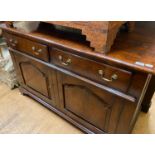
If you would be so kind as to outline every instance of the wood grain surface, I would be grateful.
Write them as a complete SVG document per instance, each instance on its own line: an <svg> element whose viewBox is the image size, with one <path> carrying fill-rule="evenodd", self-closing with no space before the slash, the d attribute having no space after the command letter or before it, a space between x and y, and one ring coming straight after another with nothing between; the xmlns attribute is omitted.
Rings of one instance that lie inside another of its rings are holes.
<svg viewBox="0 0 155 155"><path fill-rule="evenodd" d="M33 41L36 40L41 43L49 45L53 45L62 49L66 49L71 50L74 54L85 55L94 59L98 61L104 62L119 66L123 66L125 67L150 73L155 74L155 63L154 59L155 55L154 49L155 49L154 43L155 39L155 33L154 29L155 25L155 22L136 22L135 27L135 29L131 32L130 33L122 32L117 36L113 46L112 45L111 51L106 54L96 53L95 53L91 47L90 49L88 42L85 42L83 38L78 38L78 36L68 35L62 34L59 32L52 31L52 30L45 26L44 25L43 31L41 28L34 32L30 33L24 33L12 28L6 28L2 27L3 31L18 35L24 37ZM152 69L148 67L144 65L145 66L136 65L137 61L142 63L147 64L153 65Z"/></svg>
<svg viewBox="0 0 155 155"><path fill-rule="evenodd" d="M78 129L55 114L32 99L31 99L20 94L18 89L15 89L11 91L7 86L0 82L0 134L25 134L43 134L41 133L48 134L81 134L82 132ZM132 133L140 133L144 134L155 133L155 112L154 114L155 106L155 97L153 97L153 103L151 107L149 112L147 114L142 112L140 115Z"/></svg>

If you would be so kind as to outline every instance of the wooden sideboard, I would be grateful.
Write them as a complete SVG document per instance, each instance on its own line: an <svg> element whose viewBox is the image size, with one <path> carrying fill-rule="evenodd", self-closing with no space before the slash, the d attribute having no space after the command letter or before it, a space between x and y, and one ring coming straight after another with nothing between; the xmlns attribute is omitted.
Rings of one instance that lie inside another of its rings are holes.
<svg viewBox="0 0 155 155"><path fill-rule="evenodd" d="M83 40L80 35L62 33L57 31L49 30L49 24L39 27L36 31L28 33L21 32L13 28L3 27L3 35L7 41L17 74L20 85L20 90L23 94L28 95L70 122L82 130L87 133L130 133L133 128L140 110L143 107L144 112L148 110L150 101L154 91L154 89L150 83L154 83L153 78L153 74L155 74L155 51L155 33L153 30L155 23L151 22L137 22L134 31L130 33L122 32L118 35L111 51L106 54L98 53L94 52L92 48L88 46L88 42ZM148 93L151 89L151 95Z"/></svg>

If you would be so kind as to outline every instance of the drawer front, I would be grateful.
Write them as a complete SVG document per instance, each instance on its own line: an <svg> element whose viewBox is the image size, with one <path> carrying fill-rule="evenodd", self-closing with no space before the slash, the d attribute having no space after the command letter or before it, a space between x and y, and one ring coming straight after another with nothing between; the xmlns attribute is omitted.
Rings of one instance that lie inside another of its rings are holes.
<svg viewBox="0 0 155 155"><path fill-rule="evenodd" d="M42 60L47 61L49 61L49 58L48 49L46 45L43 45L39 43L32 41L29 40L24 38L13 35L6 33L4 33L4 37L5 37L8 44L11 48L18 50L30 55Z"/></svg>
<svg viewBox="0 0 155 155"><path fill-rule="evenodd" d="M130 81L132 73L128 71L123 70L115 67L111 67L111 66L95 62L86 58L81 57L53 48L52 51L50 51L51 62L56 65L60 66L71 71L79 74L92 80L100 83L112 88L125 92L127 91Z"/></svg>

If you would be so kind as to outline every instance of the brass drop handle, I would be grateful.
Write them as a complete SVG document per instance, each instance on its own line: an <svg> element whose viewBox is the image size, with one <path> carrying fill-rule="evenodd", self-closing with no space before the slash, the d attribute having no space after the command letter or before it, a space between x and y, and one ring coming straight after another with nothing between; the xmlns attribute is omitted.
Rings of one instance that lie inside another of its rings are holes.
<svg viewBox="0 0 155 155"><path fill-rule="evenodd" d="M104 77L104 73L103 70L98 70L98 72L102 79L103 80L107 82L111 82L118 79L118 75L117 74L113 74L110 79Z"/></svg>
<svg viewBox="0 0 155 155"><path fill-rule="evenodd" d="M32 46L32 50L35 52L32 52L36 55L39 55L42 51L42 49L38 49L38 51L35 46Z"/></svg>
<svg viewBox="0 0 155 155"><path fill-rule="evenodd" d="M14 46L14 48L17 44L18 43L16 39L14 42L13 40L12 46Z"/></svg>
<svg viewBox="0 0 155 155"><path fill-rule="evenodd" d="M14 44L18 44L18 41L16 40L14 40Z"/></svg>
<svg viewBox="0 0 155 155"><path fill-rule="evenodd" d="M32 49L34 52L36 48L34 47L36 46L32 46Z"/></svg>
<svg viewBox="0 0 155 155"><path fill-rule="evenodd" d="M11 39L10 37L9 42L12 43L13 41L12 37Z"/></svg>
<svg viewBox="0 0 155 155"><path fill-rule="evenodd" d="M9 40L12 46L15 47L17 45L18 41L16 40L11 39Z"/></svg>
<svg viewBox="0 0 155 155"><path fill-rule="evenodd" d="M41 53L42 51L42 49L38 49L37 52Z"/></svg>
<svg viewBox="0 0 155 155"><path fill-rule="evenodd" d="M39 55L41 53L35 52L34 53L35 55Z"/></svg>
<svg viewBox="0 0 155 155"><path fill-rule="evenodd" d="M72 59L68 58L65 63L63 60L63 58L60 54L58 57L62 65L67 66L70 64L71 64L71 60Z"/></svg>
<svg viewBox="0 0 155 155"><path fill-rule="evenodd" d="M14 48L16 45L15 43L11 43L11 44Z"/></svg>

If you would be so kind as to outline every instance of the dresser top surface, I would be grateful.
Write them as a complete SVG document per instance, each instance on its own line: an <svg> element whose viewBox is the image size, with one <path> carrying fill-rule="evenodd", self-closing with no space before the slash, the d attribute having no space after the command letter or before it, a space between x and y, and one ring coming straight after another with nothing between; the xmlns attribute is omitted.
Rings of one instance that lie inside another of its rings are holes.
<svg viewBox="0 0 155 155"><path fill-rule="evenodd" d="M134 31L130 33L122 33L117 37L113 46L111 50L112 51L108 53L107 56L115 61L120 61L120 63L142 70L148 72L155 74L155 22L136 22L136 26ZM142 66L137 65L136 62L140 62L140 63ZM150 68L148 66L147 68L147 64L154 66ZM143 66L144 63L146 66Z"/></svg>
<svg viewBox="0 0 155 155"><path fill-rule="evenodd" d="M65 35L51 33L44 31L39 31L28 33L21 32L16 30L17 29L9 28L3 28L3 30L19 35L21 35L28 38L34 39L58 46L60 46L64 48L70 49L78 53L87 55L96 58L106 61L113 62L118 64L124 66L145 72L155 74L155 22L136 22L136 25L134 31L130 32L131 33L123 32L119 33L111 49L111 51L106 54L95 53L92 48L91 48L86 44L82 42L77 39L74 40L66 38Z"/></svg>

